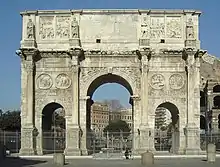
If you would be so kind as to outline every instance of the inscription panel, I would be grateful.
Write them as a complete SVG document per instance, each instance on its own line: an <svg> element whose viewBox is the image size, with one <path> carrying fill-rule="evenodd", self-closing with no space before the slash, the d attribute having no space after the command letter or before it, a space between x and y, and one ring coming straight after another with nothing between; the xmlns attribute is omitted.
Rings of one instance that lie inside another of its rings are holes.
<svg viewBox="0 0 220 167"><path fill-rule="evenodd" d="M103 40L119 40L117 39L137 40L137 15L117 15L113 14L115 15L82 15L81 18L80 25L81 39L85 41L93 41L98 38L100 38ZM84 28L86 27L91 27L89 28Z"/></svg>

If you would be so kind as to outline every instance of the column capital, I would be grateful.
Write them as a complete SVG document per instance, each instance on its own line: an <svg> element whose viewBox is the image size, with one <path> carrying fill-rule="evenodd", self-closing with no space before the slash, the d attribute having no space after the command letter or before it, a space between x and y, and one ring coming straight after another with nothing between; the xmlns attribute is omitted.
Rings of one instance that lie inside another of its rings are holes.
<svg viewBox="0 0 220 167"><path fill-rule="evenodd" d="M33 72L35 67L35 63L32 61L26 61L24 65L25 70L28 72Z"/></svg>
<svg viewBox="0 0 220 167"><path fill-rule="evenodd" d="M68 52L69 56L70 54L71 60L73 57L77 57L80 58L84 53L82 48L78 47L76 48L70 48Z"/></svg>
<svg viewBox="0 0 220 167"><path fill-rule="evenodd" d="M184 48L183 51L183 57L186 61L189 57L190 56L194 56L195 60L197 58L200 58L208 51L204 50L189 48Z"/></svg>
<svg viewBox="0 0 220 167"><path fill-rule="evenodd" d="M79 66L77 65L71 65L70 69L72 73L73 72L74 74L78 74L79 70Z"/></svg>
<svg viewBox="0 0 220 167"><path fill-rule="evenodd" d="M137 50L136 52L140 59L141 59L145 61L149 61L151 58L152 54L152 50L149 48L142 48L141 50Z"/></svg>

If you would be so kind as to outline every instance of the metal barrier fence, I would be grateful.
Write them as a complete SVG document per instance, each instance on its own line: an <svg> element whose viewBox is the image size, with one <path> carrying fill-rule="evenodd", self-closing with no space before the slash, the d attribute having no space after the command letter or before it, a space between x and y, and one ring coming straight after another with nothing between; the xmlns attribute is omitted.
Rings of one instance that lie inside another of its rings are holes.
<svg viewBox="0 0 220 167"><path fill-rule="evenodd" d="M96 134L91 132L87 132L87 141L86 139L88 154L93 154L102 152L115 153L120 153L127 148L132 149L133 140L137 134L116 132L117 133L108 133ZM43 141L43 153L48 154L56 152L63 152L65 148L65 143L66 143L65 139L66 131L58 133L54 132L44 132L42 137ZM20 132L14 132L0 131L0 144L4 144L8 150L12 153L18 153L20 149L21 145L21 136ZM156 151L169 151L172 145L172 134L155 134L154 138L154 142ZM205 151L208 143L212 143L216 144L216 149L220 151L220 132L215 134L200 134L200 145L202 150Z"/></svg>

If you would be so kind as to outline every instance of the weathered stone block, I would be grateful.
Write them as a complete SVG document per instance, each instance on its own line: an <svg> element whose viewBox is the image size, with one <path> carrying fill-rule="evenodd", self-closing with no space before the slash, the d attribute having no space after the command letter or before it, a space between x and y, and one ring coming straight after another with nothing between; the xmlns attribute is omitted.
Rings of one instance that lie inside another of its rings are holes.
<svg viewBox="0 0 220 167"><path fill-rule="evenodd" d="M154 154L151 152L146 152L142 154L141 155L141 164L144 166L150 166L154 164Z"/></svg>
<svg viewBox="0 0 220 167"><path fill-rule="evenodd" d="M216 145L214 144L208 144L207 151L207 161L210 162L215 162L216 156Z"/></svg>
<svg viewBox="0 0 220 167"><path fill-rule="evenodd" d="M62 153L55 153L53 156L53 160L55 165L64 166L65 164L65 155Z"/></svg>

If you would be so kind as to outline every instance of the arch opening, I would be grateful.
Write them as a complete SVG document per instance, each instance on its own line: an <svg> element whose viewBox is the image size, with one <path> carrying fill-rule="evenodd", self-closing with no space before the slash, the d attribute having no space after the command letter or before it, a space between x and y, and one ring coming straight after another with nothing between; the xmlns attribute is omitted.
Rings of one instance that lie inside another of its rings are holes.
<svg viewBox="0 0 220 167"><path fill-rule="evenodd" d="M200 115L200 129L202 130L206 130L207 129L207 125L205 117L206 116Z"/></svg>
<svg viewBox="0 0 220 167"><path fill-rule="evenodd" d="M213 104L214 104L213 108L218 109L220 109L220 96L215 96L213 100Z"/></svg>
<svg viewBox="0 0 220 167"><path fill-rule="evenodd" d="M169 102L166 102L161 104L156 108L155 115L155 134L154 138L155 148L157 151L166 151L175 152L176 147L177 149L178 144L179 122L179 111L177 107L173 104Z"/></svg>
<svg viewBox="0 0 220 167"><path fill-rule="evenodd" d="M114 151L121 151L125 146L124 139L126 138L128 142L126 143L128 147L132 147L131 144L131 140L129 143L129 137L131 134L133 127L133 102L130 97L134 94L130 84L122 77L118 75L112 74L106 74L101 76L100 76L93 81L90 85L87 91L87 96L91 97L87 101L86 127L87 139L86 145L87 145L88 154L92 154L98 152L103 148L109 147L114 148ZM115 87L111 90L111 93L107 91L102 94L102 102L95 100L97 90L107 85L109 86L113 85L118 87L121 86L120 90L117 89L114 93ZM119 99L121 91L125 91L128 98L127 101L131 105L126 107L121 104ZM114 94L118 98L111 99L107 98L108 94ZM114 127L113 129L113 124L118 124L118 126L122 126L126 125L127 129L120 128ZM109 129L110 123L112 128Z"/></svg>
<svg viewBox="0 0 220 167"><path fill-rule="evenodd" d="M42 125L43 145L43 153L45 154L61 152L64 152L65 146L65 131L66 127L65 118L65 111L62 105L61 105L57 103L53 102L48 104L43 108L42 113Z"/></svg>
<svg viewBox="0 0 220 167"><path fill-rule="evenodd" d="M213 93L220 93L220 85L217 85L213 87Z"/></svg>

